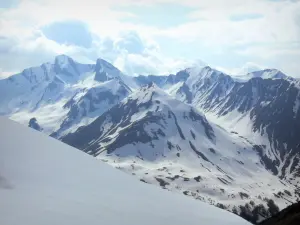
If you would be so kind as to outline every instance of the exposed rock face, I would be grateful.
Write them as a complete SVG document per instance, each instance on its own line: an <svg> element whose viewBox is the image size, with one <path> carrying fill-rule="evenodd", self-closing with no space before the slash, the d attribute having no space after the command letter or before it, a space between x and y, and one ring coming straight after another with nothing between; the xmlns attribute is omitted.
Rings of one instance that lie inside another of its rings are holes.
<svg viewBox="0 0 300 225"><path fill-rule="evenodd" d="M289 206L270 218L258 224L261 225L298 225L300 222L300 204L299 202Z"/></svg>
<svg viewBox="0 0 300 225"><path fill-rule="evenodd" d="M31 118L29 122L28 126L38 131L42 131L42 129L38 123L36 118Z"/></svg>

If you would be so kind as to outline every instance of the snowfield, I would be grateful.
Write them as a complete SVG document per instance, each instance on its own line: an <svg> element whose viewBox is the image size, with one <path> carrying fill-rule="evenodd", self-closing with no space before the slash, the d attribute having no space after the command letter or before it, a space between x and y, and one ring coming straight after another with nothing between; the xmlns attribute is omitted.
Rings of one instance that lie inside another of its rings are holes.
<svg viewBox="0 0 300 225"><path fill-rule="evenodd" d="M248 222L233 214L201 202L187 198L182 195L165 191L157 187L145 184L80 151L66 145L41 133L18 124L1 116L0 121L1 125L0 130L1 143L0 158L0 224L7 225L51 225L55 224L72 225L92 224L127 225L157 225L161 224L168 225L197 224L216 225L220 224L237 225L249 224Z"/></svg>

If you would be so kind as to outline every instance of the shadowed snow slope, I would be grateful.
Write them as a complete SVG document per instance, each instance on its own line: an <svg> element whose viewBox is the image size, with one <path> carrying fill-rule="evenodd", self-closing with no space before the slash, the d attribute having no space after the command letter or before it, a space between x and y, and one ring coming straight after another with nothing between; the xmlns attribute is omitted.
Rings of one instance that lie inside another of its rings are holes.
<svg viewBox="0 0 300 225"><path fill-rule="evenodd" d="M249 223L235 215L204 203L186 198L180 195L164 191L156 187L144 184L125 174L104 164L91 156L79 151L30 128L24 127L1 116L0 121L1 125L0 130L1 143L0 158L0 224L11 225L39 225L62 224L66 225L87 224L132 225L187 224L226 225L241 225Z"/></svg>

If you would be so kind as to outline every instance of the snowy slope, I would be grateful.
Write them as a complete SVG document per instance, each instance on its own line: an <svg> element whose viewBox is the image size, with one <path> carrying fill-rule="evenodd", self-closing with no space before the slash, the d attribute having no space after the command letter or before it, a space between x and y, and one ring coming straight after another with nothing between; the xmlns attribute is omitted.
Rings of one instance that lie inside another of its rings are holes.
<svg viewBox="0 0 300 225"><path fill-rule="evenodd" d="M7 225L17 225L22 224L27 225L70 224L75 225L84 224L137 225L170 224L174 225L191 224L199 224L199 220L202 224L212 225L226 224L231 225L245 225L250 223L230 213L213 207L201 202L192 200L176 194L163 191L155 187L144 184L79 151L48 137L43 134L20 125L5 118L1 117L1 131L0 135L2 147L0 153L0 223Z"/></svg>
<svg viewBox="0 0 300 225"><path fill-rule="evenodd" d="M95 156L112 165L124 171L134 175L143 182L159 185L166 189L192 196L196 199L233 211L235 207L242 206L253 201L250 211L255 211L255 207L261 204L268 208L268 199L273 199L282 208L294 201L297 197L294 187L274 176L271 171L267 170L258 153L257 146L236 133L231 133L208 121L203 114L194 108L173 98L152 83L143 87L103 114L89 125L79 128L76 132L63 137L62 141ZM285 191L292 194L275 197L279 192ZM241 213L238 207L236 212ZM271 216L267 213L265 217Z"/></svg>

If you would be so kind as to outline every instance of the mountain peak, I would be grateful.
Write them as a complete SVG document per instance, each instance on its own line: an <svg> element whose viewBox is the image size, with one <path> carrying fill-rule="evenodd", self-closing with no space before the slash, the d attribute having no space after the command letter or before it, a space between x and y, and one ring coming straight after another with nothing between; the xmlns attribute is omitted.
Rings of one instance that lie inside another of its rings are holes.
<svg viewBox="0 0 300 225"><path fill-rule="evenodd" d="M151 82L141 87L140 90L142 92L163 92L164 94L164 91L159 88L154 82Z"/></svg>
<svg viewBox="0 0 300 225"><path fill-rule="evenodd" d="M157 86L154 82L151 82L143 86L137 91L132 94L130 98L133 99L138 99L140 103L141 102L146 102L150 100L148 99L154 100L152 99L153 95L155 98L160 98L167 99L172 97L167 94L167 93Z"/></svg>
<svg viewBox="0 0 300 225"><path fill-rule="evenodd" d="M62 55L57 55L55 58L54 63L57 64L61 65L62 64L66 64L70 62L68 61L72 61L74 60L70 57L64 54L60 54Z"/></svg>
<svg viewBox="0 0 300 225"><path fill-rule="evenodd" d="M96 64L102 63L104 63L102 62L107 63L107 61L100 57L96 59Z"/></svg>
<svg viewBox="0 0 300 225"><path fill-rule="evenodd" d="M95 76L95 80L98 81L102 82L116 78L119 78L122 72L110 63L101 58L98 58L96 62L95 69L96 74Z"/></svg>
<svg viewBox="0 0 300 225"><path fill-rule="evenodd" d="M97 72L98 71L103 70L101 69L106 68L114 70L118 70L117 68L112 65L112 64L105 60L101 58L98 58L96 61L95 71Z"/></svg>
<svg viewBox="0 0 300 225"><path fill-rule="evenodd" d="M250 78L260 77L264 79L283 79L287 78L287 75L286 75L280 71L276 69L263 69L265 70L256 71L248 74L246 75L252 77Z"/></svg>
<svg viewBox="0 0 300 225"><path fill-rule="evenodd" d="M145 85L149 88L156 88L158 86L153 82L151 82L147 85Z"/></svg>
<svg viewBox="0 0 300 225"><path fill-rule="evenodd" d="M95 69L96 71L99 70L101 65L105 62L107 62L101 58L98 58L96 61L96 65Z"/></svg>
<svg viewBox="0 0 300 225"><path fill-rule="evenodd" d="M239 82L245 82L253 78L271 79L285 79L290 78L279 70L277 69L262 69L264 70L259 70L248 73L244 75L241 75L233 76L234 79Z"/></svg>

